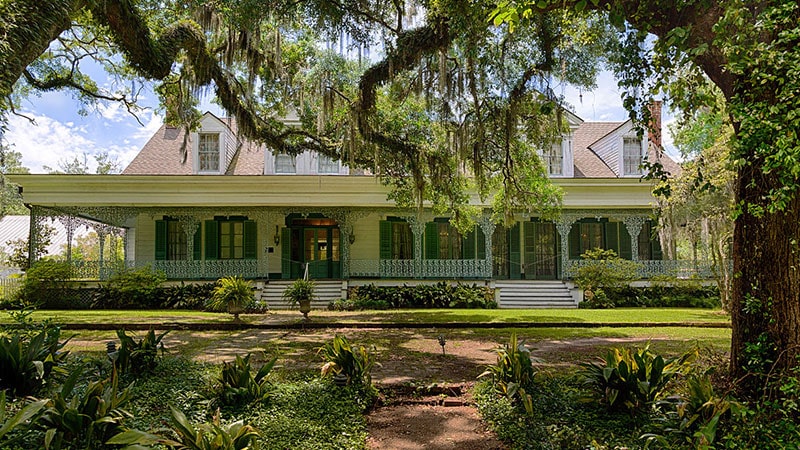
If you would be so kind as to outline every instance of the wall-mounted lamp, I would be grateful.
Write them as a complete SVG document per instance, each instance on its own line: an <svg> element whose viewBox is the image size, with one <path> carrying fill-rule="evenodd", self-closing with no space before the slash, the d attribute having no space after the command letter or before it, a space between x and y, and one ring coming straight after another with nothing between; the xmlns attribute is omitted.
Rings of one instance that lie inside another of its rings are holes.
<svg viewBox="0 0 800 450"><path fill-rule="evenodd" d="M348 237L348 240L351 245L355 242L356 238L354 233L350 233Z"/></svg>
<svg viewBox="0 0 800 450"><path fill-rule="evenodd" d="M280 240L279 225L276 225L275 228L275 233L273 237L273 240L276 246L280 244Z"/></svg>

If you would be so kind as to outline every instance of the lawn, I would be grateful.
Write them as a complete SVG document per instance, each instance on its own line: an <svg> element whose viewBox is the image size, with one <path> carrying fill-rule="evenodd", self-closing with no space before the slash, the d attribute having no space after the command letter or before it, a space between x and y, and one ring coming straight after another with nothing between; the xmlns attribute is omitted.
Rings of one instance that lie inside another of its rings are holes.
<svg viewBox="0 0 800 450"><path fill-rule="evenodd" d="M601 310L577 309L533 309L523 310L503 309L489 310L463 309L427 310L423 309L341 312L315 310L309 315L315 324L391 324L435 324L458 323L470 324L485 323L493 324L536 323L568 323L574 326L598 324L676 323L691 324L711 323L716 324L730 323L730 317L720 310L679 308L618 308ZM116 324L138 324L205 323L210 324L231 322L230 314L176 310L39 310L32 315L35 320L50 319L58 323L77 324L111 323ZM299 311L285 310L276 310L263 314L242 314L243 321L248 324L296 324L301 318ZM10 316L0 314L0 323L11 323Z"/></svg>

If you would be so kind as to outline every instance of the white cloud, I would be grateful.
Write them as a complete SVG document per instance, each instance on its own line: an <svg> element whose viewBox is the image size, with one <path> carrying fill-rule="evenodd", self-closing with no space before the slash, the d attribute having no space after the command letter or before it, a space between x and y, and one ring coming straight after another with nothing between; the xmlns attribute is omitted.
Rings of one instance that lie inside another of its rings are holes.
<svg viewBox="0 0 800 450"><path fill-rule="evenodd" d="M44 166L57 167L60 160L70 160L84 152L93 153L96 148L96 144L85 136L85 131L71 122L60 122L44 115L27 115L35 119L35 124L24 118L12 115L9 119L8 129L5 134L5 139L18 151L22 154L23 165L29 168L32 173L46 173Z"/></svg>

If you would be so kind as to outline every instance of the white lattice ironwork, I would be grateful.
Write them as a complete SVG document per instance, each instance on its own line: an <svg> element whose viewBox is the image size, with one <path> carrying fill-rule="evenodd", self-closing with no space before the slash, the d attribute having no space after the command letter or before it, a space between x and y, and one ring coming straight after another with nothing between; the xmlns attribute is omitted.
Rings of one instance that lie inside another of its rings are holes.
<svg viewBox="0 0 800 450"><path fill-rule="evenodd" d="M126 268L140 268L149 266L154 270L163 272L168 279L190 280L195 279L216 279L227 276L241 276L248 279L265 278L269 275L266 261L252 260L211 260L149 261L141 260L120 262L106 261L94 261L76 260L71 263L73 267L73 277L77 279L92 280L99 280L104 279Z"/></svg>
<svg viewBox="0 0 800 450"><path fill-rule="evenodd" d="M641 260L636 261L637 267L637 279L650 279L656 276L673 276L679 278L690 278L694 277L702 279L709 279L713 277L712 266L712 261L663 260ZM580 267L598 263L598 261L591 260L569 260L567 266L567 271L565 274L567 278L573 278Z"/></svg>

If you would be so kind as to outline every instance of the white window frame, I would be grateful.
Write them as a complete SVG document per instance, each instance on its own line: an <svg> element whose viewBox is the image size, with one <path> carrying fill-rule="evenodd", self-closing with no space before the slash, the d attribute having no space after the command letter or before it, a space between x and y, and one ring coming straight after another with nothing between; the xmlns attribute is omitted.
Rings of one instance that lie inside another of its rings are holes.
<svg viewBox="0 0 800 450"><path fill-rule="evenodd" d="M641 166L643 162L643 140L635 136L624 136L622 140L622 172L624 176L633 176L642 175L643 171Z"/></svg>
<svg viewBox="0 0 800 450"><path fill-rule="evenodd" d="M542 152L543 159L548 175L553 176L564 176L564 150L562 141L555 141L547 148Z"/></svg>
<svg viewBox="0 0 800 450"><path fill-rule="evenodd" d="M221 138L220 133L198 133L198 172L203 173L219 173L221 165L220 161L221 155ZM216 146L209 144L206 140L212 137L216 139Z"/></svg>
<svg viewBox="0 0 800 450"><path fill-rule="evenodd" d="M331 157L327 155L322 154L318 154L318 163L317 172L320 174L339 174L339 161L335 160Z"/></svg>
<svg viewBox="0 0 800 450"><path fill-rule="evenodd" d="M296 156L289 155L285 153L276 153L275 156L275 174L297 174L297 160Z"/></svg>

